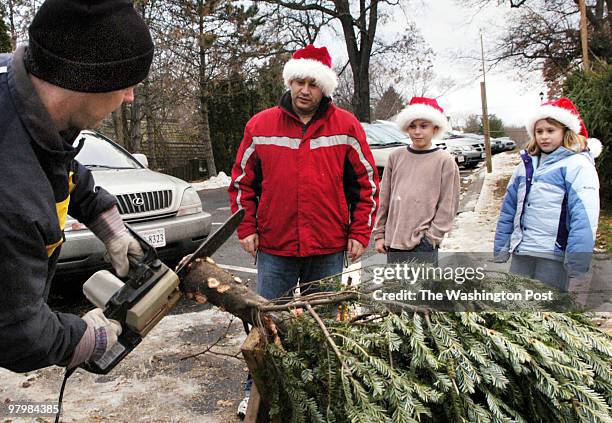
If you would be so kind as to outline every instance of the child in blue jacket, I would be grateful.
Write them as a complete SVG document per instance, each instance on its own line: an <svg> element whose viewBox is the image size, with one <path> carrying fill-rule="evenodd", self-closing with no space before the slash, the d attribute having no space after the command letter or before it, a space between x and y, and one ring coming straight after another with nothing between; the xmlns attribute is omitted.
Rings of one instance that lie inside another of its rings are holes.
<svg viewBox="0 0 612 423"><path fill-rule="evenodd" d="M602 148L597 139L587 139L588 134L576 108L568 98L561 98L542 105L529 117L526 128L532 138L526 149L520 152L522 161L513 174L509 182L500 213L495 236L494 251L497 262L505 262L512 255L511 272L539 280L562 291L567 291L570 284L570 278L578 278L588 271L594 246L599 214L599 181L594 165L594 159Z"/></svg>

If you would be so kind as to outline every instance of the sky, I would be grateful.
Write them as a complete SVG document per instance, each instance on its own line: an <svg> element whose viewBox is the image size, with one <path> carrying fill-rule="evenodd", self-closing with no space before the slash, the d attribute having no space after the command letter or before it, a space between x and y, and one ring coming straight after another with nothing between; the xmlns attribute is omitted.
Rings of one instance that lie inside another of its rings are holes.
<svg viewBox="0 0 612 423"><path fill-rule="evenodd" d="M402 9L398 8L391 21L378 29L378 36L388 32L401 31L409 21L415 22L422 36L435 53L434 70L438 76L453 78L456 82L455 87L443 95L432 92L455 126L464 123L467 116L471 114L482 114L480 87L481 76L480 47L480 34L482 30L486 60L486 51L491 48L500 37L504 23L516 9L511 9L508 1L492 2L491 6L477 10L461 6L459 0L412 0ZM501 118L506 126L523 126L525 111L537 107L540 103L540 92L547 93L539 72L523 75L520 81L516 73L507 64L504 69L495 69L487 70L486 79L488 112ZM323 44L331 43L330 49L334 60L339 55L346 57L346 46L336 40L325 37L321 40ZM458 60L457 56L470 56L479 60Z"/></svg>
<svg viewBox="0 0 612 423"><path fill-rule="evenodd" d="M491 48L500 37L504 23L512 13L516 13L517 9L511 9L508 1L495 2L491 6L478 10L459 6L457 0L437 0L421 2L408 10L411 14L407 17L415 22L425 40L436 53L434 68L437 74L454 78L457 82L457 87L440 99L441 105L454 120L461 120L471 113L481 114L480 76L482 67L478 61L460 61L456 59L458 54L480 57L480 34L482 30L486 61L486 50ZM486 75L488 112L501 118L506 125L523 125L525 111L540 104L540 92L547 92L538 71L528 75L521 75L523 80L519 81L515 72L506 65L504 69L491 69ZM405 22L406 17L404 13L396 18L399 25Z"/></svg>

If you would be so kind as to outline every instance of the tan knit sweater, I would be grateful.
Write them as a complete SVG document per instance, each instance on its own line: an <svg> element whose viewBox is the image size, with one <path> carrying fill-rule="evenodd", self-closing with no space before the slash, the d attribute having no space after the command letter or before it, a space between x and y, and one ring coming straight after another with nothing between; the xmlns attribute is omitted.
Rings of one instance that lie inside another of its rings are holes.
<svg viewBox="0 0 612 423"><path fill-rule="evenodd" d="M382 179L380 197L380 206L373 234L375 239L385 238L385 246L403 250L410 250L418 245L424 234L432 245L439 245L445 235L452 227L452 223L458 209L459 195L459 170L453 158L448 152L441 150L416 151L409 148L395 151L389 157Z"/></svg>

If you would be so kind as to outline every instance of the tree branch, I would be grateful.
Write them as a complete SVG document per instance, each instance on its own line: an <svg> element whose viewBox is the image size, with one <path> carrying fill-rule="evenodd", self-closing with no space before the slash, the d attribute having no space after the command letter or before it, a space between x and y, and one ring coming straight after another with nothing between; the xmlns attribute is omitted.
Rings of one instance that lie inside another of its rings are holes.
<svg viewBox="0 0 612 423"><path fill-rule="evenodd" d="M350 376L352 376L352 373L344 361L339 350L337 346L331 337L325 325L319 316L314 310L310 304L305 304L308 311L315 320L323 332L326 339L332 348L338 359L341 364L343 370Z"/></svg>

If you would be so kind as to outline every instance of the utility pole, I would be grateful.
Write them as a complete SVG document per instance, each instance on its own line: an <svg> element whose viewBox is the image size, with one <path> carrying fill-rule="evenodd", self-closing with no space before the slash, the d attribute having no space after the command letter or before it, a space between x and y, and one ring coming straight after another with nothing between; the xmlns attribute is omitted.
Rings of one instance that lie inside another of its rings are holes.
<svg viewBox="0 0 612 423"><path fill-rule="evenodd" d="M482 67L483 75L483 80L480 84L481 88L482 116L483 128L485 144L486 158L487 173L492 173L491 145L490 144L490 135L488 113L486 93L486 76L484 56L483 38L482 31L480 35L481 47Z"/></svg>
<svg viewBox="0 0 612 423"><path fill-rule="evenodd" d="M583 63L583 70L586 72L590 70L590 67L588 51L588 32L587 28L586 5L585 0L579 0L580 16L580 30L581 44Z"/></svg>

